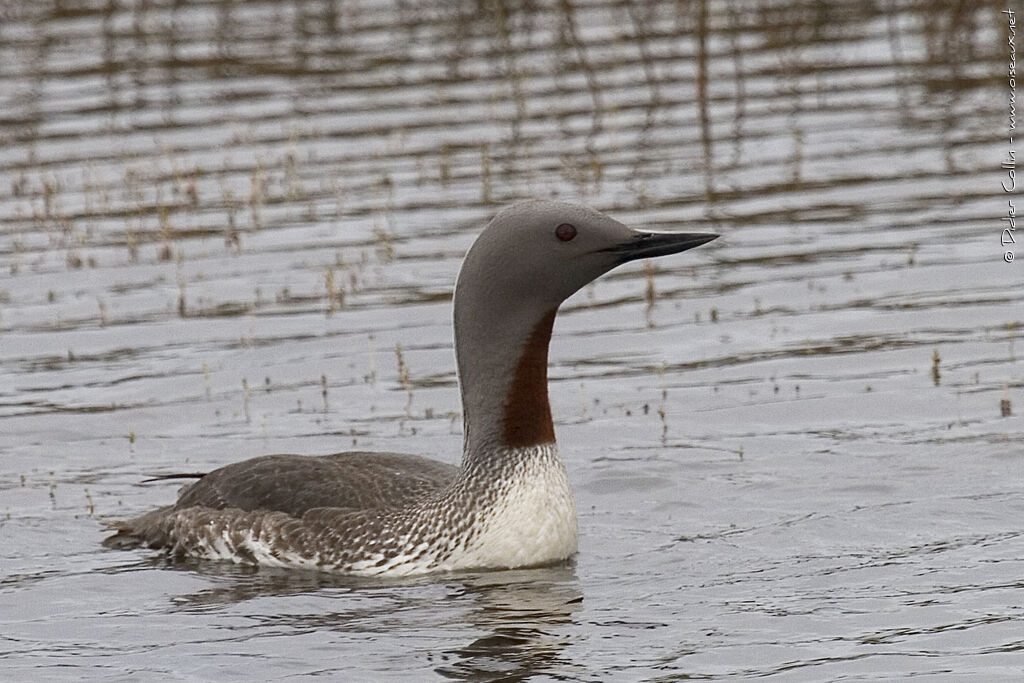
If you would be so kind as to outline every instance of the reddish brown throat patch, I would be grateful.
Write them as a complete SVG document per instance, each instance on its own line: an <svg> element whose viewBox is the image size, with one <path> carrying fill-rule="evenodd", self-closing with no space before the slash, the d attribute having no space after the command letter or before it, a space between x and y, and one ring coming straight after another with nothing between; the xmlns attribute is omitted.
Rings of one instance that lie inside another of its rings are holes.
<svg viewBox="0 0 1024 683"><path fill-rule="evenodd" d="M547 389L547 371L548 349L556 310L552 310L536 323L522 351L504 408L502 437L506 446L513 448L555 443L555 437Z"/></svg>

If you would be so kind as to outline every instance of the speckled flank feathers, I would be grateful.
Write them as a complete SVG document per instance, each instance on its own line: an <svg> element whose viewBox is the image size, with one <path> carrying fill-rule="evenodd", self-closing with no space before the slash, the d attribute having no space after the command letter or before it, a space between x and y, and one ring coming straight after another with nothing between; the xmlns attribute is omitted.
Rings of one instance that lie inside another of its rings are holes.
<svg viewBox="0 0 1024 683"><path fill-rule="evenodd" d="M490 461L500 472L479 469L446 488L437 487L414 504L401 507L402 497L393 499L400 506L363 508L300 505L293 499L290 512L232 507L218 508L197 503L207 491L211 504L223 504L224 496L201 480L184 491L178 505L154 511L116 527L134 537L141 537L149 547L164 548L175 555L279 566L293 566L367 575L398 575L477 567L508 567L544 564L569 558L577 551L577 525L575 507L566 472L553 444L512 450ZM323 459L300 456L271 456L315 461ZM311 461L298 467L316 466Z"/></svg>

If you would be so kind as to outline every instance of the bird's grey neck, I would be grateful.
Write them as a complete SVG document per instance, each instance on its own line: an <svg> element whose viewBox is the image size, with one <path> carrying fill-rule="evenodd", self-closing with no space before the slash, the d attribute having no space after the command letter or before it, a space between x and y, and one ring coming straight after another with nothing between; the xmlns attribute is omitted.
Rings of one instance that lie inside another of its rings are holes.
<svg viewBox="0 0 1024 683"><path fill-rule="evenodd" d="M547 388L547 360L550 337L557 306L545 312L537 313L459 301L456 293L455 318L456 339L455 344L464 419L464 444L463 467L470 467L512 450L554 443L555 439Z"/></svg>

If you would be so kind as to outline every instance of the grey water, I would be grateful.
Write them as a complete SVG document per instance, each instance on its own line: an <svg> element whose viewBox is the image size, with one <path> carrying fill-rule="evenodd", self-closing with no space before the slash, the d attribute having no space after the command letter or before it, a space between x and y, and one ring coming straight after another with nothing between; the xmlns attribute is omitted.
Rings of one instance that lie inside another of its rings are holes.
<svg viewBox="0 0 1024 683"><path fill-rule="evenodd" d="M0 25L0 678L15 680L487 680L656 681L777 677L793 680L1018 680L1024 665L1024 279L1010 219L1020 190L1010 126L1010 15L1020 4L776 0L665 2L149 2L8 3ZM562 307L551 349L551 401L580 514L581 553L571 566L385 581L165 559L152 552L104 550L102 522L174 501L177 482L141 483L152 474L205 470L266 452L328 453L351 448L405 451L458 462L462 427L451 344L450 296L461 257L490 216L507 201L538 196L583 201L637 226L722 233L718 241L678 257L623 267L589 286Z"/></svg>

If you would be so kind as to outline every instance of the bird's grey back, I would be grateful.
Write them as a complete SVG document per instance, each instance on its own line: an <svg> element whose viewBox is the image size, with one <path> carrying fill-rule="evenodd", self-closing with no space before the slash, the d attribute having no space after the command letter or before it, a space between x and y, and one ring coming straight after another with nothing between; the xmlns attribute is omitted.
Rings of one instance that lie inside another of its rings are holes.
<svg viewBox="0 0 1024 683"><path fill-rule="evenodd" d="M398 453L352 451L323 456L268 455L229 465L211 472L183 490L173 509L204 507L216 509L235 508L243 510L274 510L300 517L309 509L323 507L358 509L374 509L403 507L447 486L459 472L457 467L417 456Z"/></svg>

